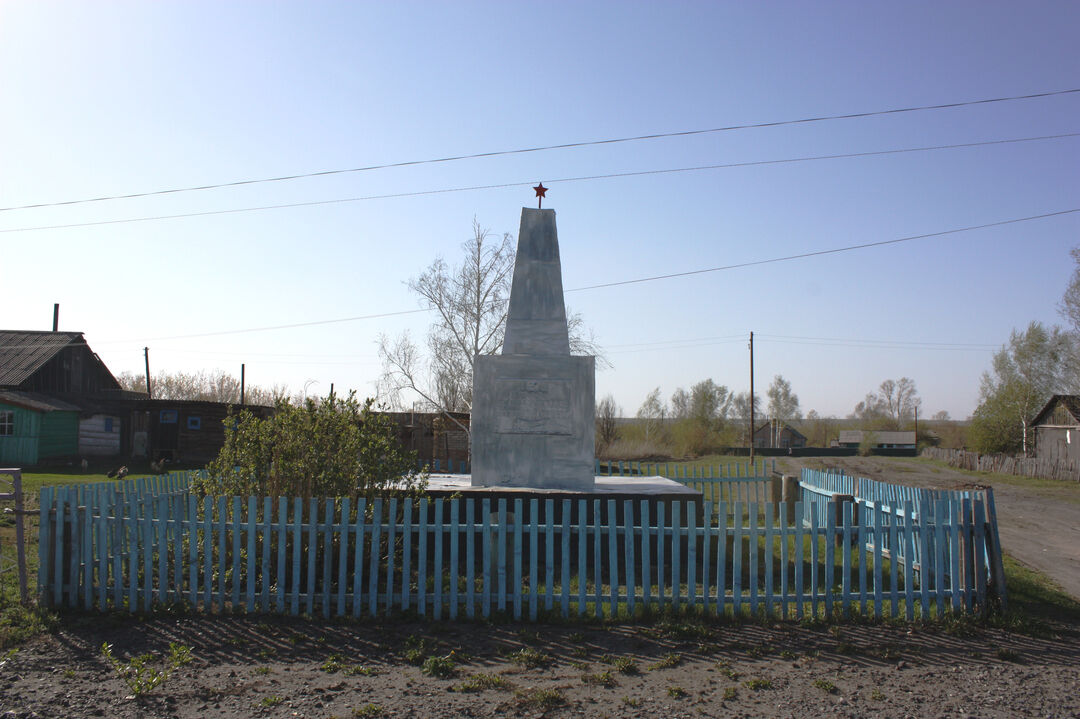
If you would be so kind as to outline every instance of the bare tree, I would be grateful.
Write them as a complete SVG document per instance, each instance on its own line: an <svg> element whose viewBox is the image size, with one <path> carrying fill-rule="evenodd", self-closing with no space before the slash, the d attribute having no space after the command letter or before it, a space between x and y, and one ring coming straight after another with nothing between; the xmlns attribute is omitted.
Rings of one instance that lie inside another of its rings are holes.
<svg viewBox="0 0 1080 719"><path fill-rule="evenodd" d="M922 401L918 394L914 380L903 376L898 380L887 379L882 382L877 393L872 392L867 394L864 400L858 403L851 418L863 420L864 423L876 423L885 427L878 426L877 429L888 428L900 430L907 421L911 420Z"/></svg>
<svg viewBox="0 0 1080 719"><path fill-rule="evenodd" d="M422 350L406 332L394 340L382 334L378 341L378 350L383 366L378 391L381 398L399 409L416 402L428 409L442 412L467 431L449 412L471 412L474 361L476 356L497 354L502 349L515 256L511 234L505 233L497 238L473 219L473 236L461 245L464 255L462 264L452 267L439 257L418 277L409 280L408 287L420 297L422 305L437 313ZM598 364L606 364L591 333L587 334L582 316L567 309L571 353L596 355Z"/></svg>
<svg viewBox="0 0 1080 719"><path fill-rule="evenodd" d="M780 375L776 375L767 392L769 400L768 407L768 412L771 417L782 422L801 418L798 396L791 391L791 384Z"/></svg>
<svg viewBox="0 0 1080 719"><path fill-rule="evenodd" d="M151 375L154 399L201 401L229 403L240 403L240 380L221 369L191 373L179 372L159 372ZM274 385L267 388L253 385L245 385L244 398L246 404L271 406L289 395L286 385ZM138 392L145 392L145 375L123 372L116 377L123 389Z"/></svg>
<svg viewBox="0 0 1080 719"><path fill-rule="evenodd" d="M887 413L896 430L902 429L905 422L910 421L921 404L914 381L907 377L903 377L896 381L889 379L883 381L880 387L880 395Z"/></svg>
<svg viewBox="0 0 1080 719"><path fill-rule="evenodd" d="M393 405L402 406L402 392L418 396L424 405L443 412L471 411L473 364L476 356L495 354L502 348L514 260L511 236L507 233L496 239L474 219L472 238L462 244L464 259L460 266L451 267L441 258L437 258L418 278L410 279L408 287L420 296L422 304L438 314L429 331L425 356L406 332L393 342L384 335L379 338L379 354L384 366L379 389Z"/></svg>
<svg viewBox="0 0 1080 719"><path fill-rule="evenodd" d="M667 412L660 395L660 390L658 386L648 394L645 400L637 412L637 418L643 421L645 433L645 440L655 439L660 432Z"/></svg>
<svg viewBox="0 0 1080 719"><path fill-rule="evenodd" d="M617 420L622 410L616 403L613 396L609 394L599 401L596 406L596 429L597 453L603 453L617 440Z"/></svg>

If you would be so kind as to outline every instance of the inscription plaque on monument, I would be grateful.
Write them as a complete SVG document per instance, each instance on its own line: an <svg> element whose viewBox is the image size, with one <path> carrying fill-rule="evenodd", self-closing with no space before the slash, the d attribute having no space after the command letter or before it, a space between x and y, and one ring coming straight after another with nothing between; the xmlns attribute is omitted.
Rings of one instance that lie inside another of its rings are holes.
<svg viewBox="0 0 1080 719"><path fill-rule="evenodd" d="M566 380L500 379L496 381L496 392L502 407L496 432L502 434L570 435L572 431L569 415L571 410L570 397L571 384Z"/></svg>
<svg viewBox="0 0 1080 719"><path fill-rule="evenodd" d="M594 406L595 358L570 355L554 210L523 209L502 355L475 357L472 423L472 486L519 487L589 491L594 489Z"/></svg>

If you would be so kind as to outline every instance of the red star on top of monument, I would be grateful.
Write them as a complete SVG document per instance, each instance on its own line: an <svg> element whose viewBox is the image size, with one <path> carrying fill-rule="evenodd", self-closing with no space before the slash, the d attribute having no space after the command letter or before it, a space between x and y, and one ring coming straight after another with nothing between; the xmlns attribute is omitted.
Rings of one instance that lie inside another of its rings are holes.
<svg viewBox="0 0 1080 719"><path fill-rule="evenodd" d="M546 191L550 188L545 188L541 182L538 186L534 186L533 188L536 193L536 197L538 198L538 207L542 207L542 200L546 195Z"/></svg>

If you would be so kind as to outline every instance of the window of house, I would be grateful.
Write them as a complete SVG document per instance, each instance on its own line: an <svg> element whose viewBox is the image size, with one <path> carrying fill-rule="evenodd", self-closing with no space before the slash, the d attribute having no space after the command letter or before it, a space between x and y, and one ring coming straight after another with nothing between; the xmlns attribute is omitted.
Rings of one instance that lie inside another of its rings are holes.
<svg viewBox="0 0 1080 719"><path fill-rule="evenodd" d="M6 410L0 412L0 436L14 436L14 411Z"/></svg>
<svg viewBox="0 0 1080 719"><path fill-rule="evenodd" d="M159 422L162 424L176 424L178 420L178 410L173 409L171 410L161 410L159 414Z"/></svg>
<svg viewBox="0 0 1080 719"><path fill-rule="evenodd" d="M112 433L114 430L114 418L110 417L106 417L104 420L104 432L108 433Z"/></svg>
<svg viewBox="0 0 1080 719"><path fill-rule="evenodd" d="M193 416L189 416L187 419L187 429L192 430L201 430L201 417Z"/></svg>

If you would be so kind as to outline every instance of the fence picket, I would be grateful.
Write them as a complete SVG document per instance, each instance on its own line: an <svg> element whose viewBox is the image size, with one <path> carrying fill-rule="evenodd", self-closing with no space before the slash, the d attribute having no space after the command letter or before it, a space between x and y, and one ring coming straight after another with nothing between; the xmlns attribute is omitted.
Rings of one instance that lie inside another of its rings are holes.
<svg viewBox="0 0 1080 719"><path fill-rule="evenodd" d="M390 613L410 608L414 580L418 613L437 619L475 613L478 599L486 616L497 608L517 618L538 619L541 609L571 615L576 581L578 615L635 617L642 602L647 609L689 606L725 615L730 601L733 615L796 616L838 610L882 617L888 600L896 617L902 600L908 618L941 616L948 608L985 611L991 591L1003 592L993 498L988 492L918 491L835 474L805 472L793 517L787 504L760 503L765 481L751 465L670 469L701 491L701 503L638 501L539 500L499 499L499 512L471 497L399 502L396 497L355 502L340 498L305 499L291 498L195 497L187 493L187 475L41 490L39 591L58 606L143 609L180 598L207 612L237 609L330 615ZM615 470L634 477L662 469L635 461ZM856 501L836 506L833 495L854 493Z"/></svg>
<svg viewBox="0 0 1080 719"><path fill-rule="evenodd" d="M434 533L433 577L434 581L433 614L436 620L442 619L443 613L443 549L445 529L444 518L444 498L436 498L434 505L434 515L432 519L432 526Z"/></svg>
<svg viewBox="0 0 1080 719"><path fill-rule="evenodd" d="M530 519L529 534L529 600L528 607L530 621L536 621L538 614L538 548L537 544L539 520L538 500L532 497L529 502Z"/></svg>
<svg viewBox="0 0 1080 719"><path fill-rule="evenodd" d="M338 529L339 538L336 616L341 617L346 614L346 592L349 549L349 531L351 516L351 504L350 497L342 497L341 504L340 523ZM268 555L270 533L268 525L264 530L264 557ZM264 595L269 585L267 570L264 568ZM267 501L264 512L264 517L269 515L270 505ZM264 562L264 567L268 564Z"/></svg>
<svg viewBox="0 0 1080 719"><path fill-rule="evenodd" d="M637 592L635 570L634 536L635 536L634 505L633 500L624 500L623 507L623 535L625 569L624 573L625 577L628 616L632 618L636 616L636 596Z"/></svg>

